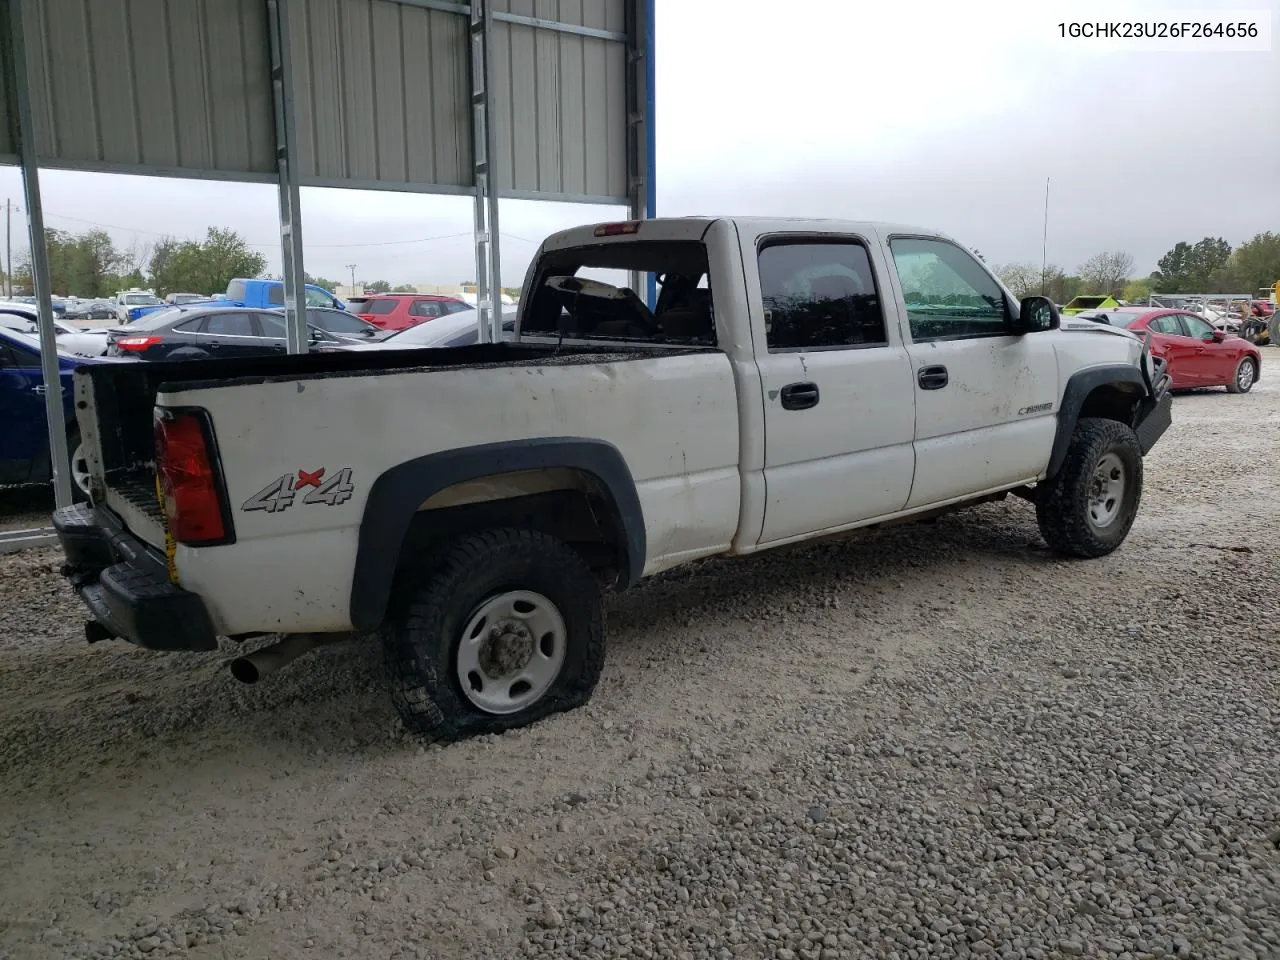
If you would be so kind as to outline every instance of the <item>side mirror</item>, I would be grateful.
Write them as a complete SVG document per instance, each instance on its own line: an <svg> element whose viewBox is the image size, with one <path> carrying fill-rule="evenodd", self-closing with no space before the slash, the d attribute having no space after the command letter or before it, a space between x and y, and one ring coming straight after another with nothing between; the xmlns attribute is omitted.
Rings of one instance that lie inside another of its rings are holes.
<svg viewBox="0 0 1280 960"><path fill-rule="evenodd" d="M1021 334L1048 331L1059 328L1061 320L1059 310L1052 300L1043 296L1029 296L1020 301L1018 318L1014 324L1015 333Z"/></svg>
<svg viewBox="0 0 1280 960"><path fill-rule="evenodd" d="M1226 338L1226 334L1223 330L1215 329L1212 333L1210 339L1215 342L1223 342Z"/></svg>

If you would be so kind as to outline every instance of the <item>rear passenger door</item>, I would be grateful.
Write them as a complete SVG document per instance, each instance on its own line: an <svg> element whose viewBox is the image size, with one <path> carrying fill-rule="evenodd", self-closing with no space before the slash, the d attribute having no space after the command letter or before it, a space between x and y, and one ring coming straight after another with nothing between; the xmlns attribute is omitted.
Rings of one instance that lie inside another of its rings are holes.
<svg viewBox="0 0 1280 960"><path fill-rule="evenodd" d="M210 355L219 358L231 358L243 356L259 355L270 352L270 343L260 335L254 321L255 314L245 311L210 314L206 319L202 340Z"/></svg>
<svg viewBox="0 0 1280 960"><path fill-rule="evenodd" d="M781 234L762 237L754 249L743 249L749 290L754 285L764 307L766 343L755 347L764 400L766 505L759 543L772 543L845 526L901 510L908 499L913 473L914 402L908 357L892 324L887 323L881 293L886 287L869 254L875 242L856 235Z"/></svg>
<svg viewBox="0 0 1280 960"><path fill-rule="evenodd" d="M915 395L915 477L907 507L916 508L1015 485L1038 477L1046 468L1057 426L1058 384L1054 338L1041 333L1013 334L1013 308L1001 287L970 253L948 240L934 237L890 236L889 244L912 369L912 389Z"/></svg>

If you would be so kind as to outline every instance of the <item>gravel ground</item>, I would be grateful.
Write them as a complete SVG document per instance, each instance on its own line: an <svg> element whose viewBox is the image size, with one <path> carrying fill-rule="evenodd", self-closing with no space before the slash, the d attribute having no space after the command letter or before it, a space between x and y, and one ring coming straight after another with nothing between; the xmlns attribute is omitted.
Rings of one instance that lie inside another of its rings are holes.
<svg viewBox="0 0 1280 960"><path fill-rule="evenodd" d="M60 557L46 549L0 559L0 957L386 958L633 957L649 958L1280 957L1280 444L1280 384L1268 379L1243 398L1215 391L1178 398L1174 426L1148 460L1144 509L1125 547L1104 560L1066 563L1043 551L1029 505L1016 500L858 540L679 570L610 602L611 658L591 706L523 730L440 749L404 737L382 691L377 652L357 645L323 649L255 687L235 686L219 659L82 643L80 606L54 574Z"/></svg>

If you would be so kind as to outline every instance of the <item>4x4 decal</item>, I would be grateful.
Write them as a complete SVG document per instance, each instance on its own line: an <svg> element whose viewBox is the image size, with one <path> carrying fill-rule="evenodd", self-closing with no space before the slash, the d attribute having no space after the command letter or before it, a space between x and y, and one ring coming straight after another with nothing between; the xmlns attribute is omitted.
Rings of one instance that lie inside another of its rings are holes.
<svg viewBox="0 0 1280 960"><path fill-rule="evenodd" d="M293 505L297 496L305 487L310 489L302 499L302 504L322 504L333 507L343 504L353 496L352 467L342 468L326 479L326 468L322 467L313 471L299 470L296 476L288 474L279 477L244 502L241 507L242 511L264 511L270 513L280 512Z"/></svg>

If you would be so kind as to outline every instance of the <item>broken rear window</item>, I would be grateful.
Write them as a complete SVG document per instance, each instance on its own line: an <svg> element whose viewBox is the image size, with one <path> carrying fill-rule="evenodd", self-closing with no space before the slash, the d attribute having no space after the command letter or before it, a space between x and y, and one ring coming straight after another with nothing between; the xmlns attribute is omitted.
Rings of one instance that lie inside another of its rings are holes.
<svg viewBox="0 0 1280 960"><path fill-rule="evenodd" d="M617 340L686 346L716 346L712 291L705 245L696 241L604 243L549 253L541 259L532 295L522 323L522 335L597 340ZM651 277L655 282L657 294L653 307L644 301Z"/></svg>

